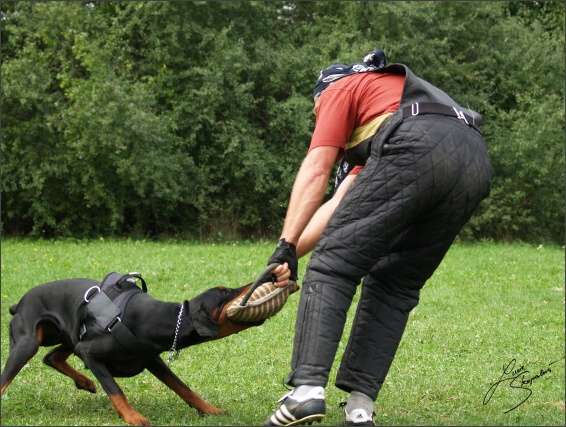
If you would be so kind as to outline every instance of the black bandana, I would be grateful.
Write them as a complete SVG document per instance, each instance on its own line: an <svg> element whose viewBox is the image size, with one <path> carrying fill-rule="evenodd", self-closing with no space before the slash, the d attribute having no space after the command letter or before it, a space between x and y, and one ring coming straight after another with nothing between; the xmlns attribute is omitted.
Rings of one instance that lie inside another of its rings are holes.
<svg viewBox="0 0 566 427"><path fill-rule="evenodd" d="M363 60L363 63L355 63L350 66L342 64L335 64L321 71L320 75L314 87L313 98L315 101L319 97L323 90L327 88L329 84L344 77L357 73L373 71L386 66L386 57L384 52L381 48L376 50L367 55Z"/></svg>

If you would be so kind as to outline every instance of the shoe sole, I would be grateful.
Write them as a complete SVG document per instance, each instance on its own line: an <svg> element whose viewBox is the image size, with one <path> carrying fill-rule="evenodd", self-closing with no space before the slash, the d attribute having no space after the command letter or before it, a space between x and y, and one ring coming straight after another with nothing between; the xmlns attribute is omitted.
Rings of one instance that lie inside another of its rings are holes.
<svg viewBox="0 0 566 427"><path fill-rule="evenodd" d="M298 420L296 420L288 424L285 425L288 426L294 426L308 424L306 425L310 425L315 421L320 423L321 421L325 416L325 414L313 414Z"/></svg>
<svg viewBox="0 0 566 427"><path fill-rule="evenodd" d="M366 421L368 422L362 422L358 423L350 422L349 423L343 422L339 425L344 426L375 426L375 423L370 421Z"/></svg>

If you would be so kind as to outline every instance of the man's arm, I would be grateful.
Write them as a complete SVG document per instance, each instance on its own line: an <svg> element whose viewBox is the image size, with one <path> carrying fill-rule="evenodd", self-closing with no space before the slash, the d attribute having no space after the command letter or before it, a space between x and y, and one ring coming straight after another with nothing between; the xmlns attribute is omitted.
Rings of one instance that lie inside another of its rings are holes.
<svg viewBox="0 0 566 427"><path fill-rule="evenodd" d="M332 198L325 203L317 210L301 235L296 246L296 254L298 259L306 255L313 250L322 233L334 211L348 189L356 177L358 173L353 173L346 176L336 191ZM275 285L279 287L286 286L289 278L291 274L286 262L271 272L277 277Z"/></svg>
<svg viewBox="0 0 566 427"><path fill-rule="evenodd" d="M299 259L313 250L332 214L357 175L355 174L349 174L344 179L336 191L332 198L322 205L316 212L302 233L297 244L297 256Z"/></svg>
<svg viewBox="0 0 566 427"><path fill-rule="evenodd" d="M300 168L294 183L286 216L282 232L280 238L285 240L290 243L296 244L313 216L320 206L324 197L328 184L329 177L339 151L339 147L321 146L313 149L307 154Z"/></svg>

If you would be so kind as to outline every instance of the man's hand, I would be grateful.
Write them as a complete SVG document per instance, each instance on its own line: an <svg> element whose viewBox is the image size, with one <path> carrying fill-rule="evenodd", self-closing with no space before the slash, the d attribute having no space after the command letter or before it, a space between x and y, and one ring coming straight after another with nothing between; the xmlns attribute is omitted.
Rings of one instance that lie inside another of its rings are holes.
<svg viewBox="0 0 566 427"><path fill-rule="evenodd" d="M278 243L275 251L269 259L267 264L278 263L282 265L273 270L274 272L281 269L278 273L274 273L277 277L277 282L279 283L286 269L288 269L290 274L288 278L293 281L297 282L298 262L296 251L296 247L294 244L286 242L285 239L281 239ZM287 266L284 265L286 262Z"/></svg>
<svg viewBox="0 0 566 427"><path fill-rule="evenodd" d="M279 266L270 272L275 281L273 282L276 287L285 287L289 284L290 280L291 272L288 267L288 263L285 263ZM290 293L292 293L298 290L298 286L294 280L294 286Z"/></svg>

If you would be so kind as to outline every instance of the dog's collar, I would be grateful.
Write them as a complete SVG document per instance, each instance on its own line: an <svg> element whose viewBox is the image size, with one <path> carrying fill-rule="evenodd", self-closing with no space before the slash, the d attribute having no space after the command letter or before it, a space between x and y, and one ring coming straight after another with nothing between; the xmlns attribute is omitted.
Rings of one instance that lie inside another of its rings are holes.
<svg viewBox="0 0 566 427"><path fill-rule="evenodd" d="M182 320L182 316L184 308L184 304L181 304L181 305L178 316L177 321L173 343L168 356L168 361L169 363L177 359L179 355L179 351L176 348L179 333L180 327Z"/></svg>

